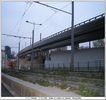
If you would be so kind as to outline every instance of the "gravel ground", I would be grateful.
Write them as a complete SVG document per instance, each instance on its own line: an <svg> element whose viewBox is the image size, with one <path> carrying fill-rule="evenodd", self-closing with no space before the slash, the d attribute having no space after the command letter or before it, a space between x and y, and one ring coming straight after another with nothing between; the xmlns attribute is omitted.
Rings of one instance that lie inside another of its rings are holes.
<svg viewBox="0 0 106 100"><path fill-rule="evenodd" d="M13 97L10 93L4 86L2 83L1 88L1 96L4 97Z"/></svg>

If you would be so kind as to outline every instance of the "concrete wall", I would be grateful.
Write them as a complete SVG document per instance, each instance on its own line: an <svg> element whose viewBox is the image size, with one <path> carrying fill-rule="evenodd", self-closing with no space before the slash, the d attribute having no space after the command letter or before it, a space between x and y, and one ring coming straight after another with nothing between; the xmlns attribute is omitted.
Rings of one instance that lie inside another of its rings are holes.
<svg viewBox="0 0 106 100"><path fill-rule="evenodd" d="M17 78L7 75L3 73L2 74L2 82L3 84L9 91L13 96L18 97L18 96L20 97L24 96L22 97L34 97L32 96L41 97L45 97L45 96L49 97L53 96L53 97L57 96L55 97L63 97L61 96L66 97L75 97L79 96L77 97L81 96L74 93L70 91L71 92L67 92L57 88L49 87L44 87L37 84L33 84L29 82L21 80Z"/></svg>
<svg viewBox="0 0 106 100"><path fill-rule="evenodd" d="M104 48L89 48L87 49L75 49L74 62L75 60L74 65L76 67L97 67L104 66ZM49 56L46 56L46 59L44 65L45 63L45 68L52 67L56 67L54 68L61 67L66 67L70 68L71 60L71 51L69 50L65 50L63 51L52 51ZM31 59L30 61L25 58L20 58L20 68L23 69L31 69ZM37 57L39 58L34 59L34 68L32 68L32 70L39 67L39 68L42 67L43 61L43 57L41 56Z"/></svg>
<svg viewBox="0 0 106 100"><path fill-rule="evenodd" d="M31 67L31 58L29 61L26 57L24 58L20 58L19 61L19 68L22 69L33 69L39 67L42 67L43 61L43 57L41 56L37 57L39 58L34 59L33 63L34 67L34 68Z"/></svg>
<svg viewBox="0 0 106 100"><path fill-rule="evenodd" d="M30 60L29 62L26 58L20 58L19 61L19 69L30 69L31 64Z"/></svg>
<svg viewBox="0 0 106 100"><path fill-rule="evenodd" d="M17 78L13 77L10 76L2 73L2 82L7 89L9 89L9 90L13 96L47 96L47 94L45 93L42 92L44 91L39 90L37 87L32 84L28 82L26 82Z"/></svg>
<svg viewBox="0 0 106 100"><path fill-rule="evenodd" d="M100 60L102 63L104 60L104 48L92 48L90 49L83 49L75 50L74 61L75 61L74 63L75 67L87 67L88 62L89 64L89 66L96 67L94 66L98 66L98 61ZM50 59L46 59L45 63L45 67L58 67L56 66L63 67L70 67L71 59L71 51L67 51L69 50L65 51L55 51L51 52L50 57Z"/></svg>

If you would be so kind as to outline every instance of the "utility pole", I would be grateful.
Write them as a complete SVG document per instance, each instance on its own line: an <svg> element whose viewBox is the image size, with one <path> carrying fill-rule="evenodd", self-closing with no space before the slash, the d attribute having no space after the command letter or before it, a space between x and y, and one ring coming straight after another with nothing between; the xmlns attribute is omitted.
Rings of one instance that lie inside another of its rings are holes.
<svg viewBox="0 0 106 100"><path fill-rule="evenodd" d="M31 66L33 70L34 64L33 65L34 58L34 50L33 52L34 45L33 47L34 43L34 36L35 24L33 24L32 37L32 49L31 62Z"/></svg>
<svg viewBox="0 0 106 100"><path fill-rule="evenodd" d="M91 41L89 41L89 48L91 48Z"/></svg>
<svg viewBox="0 0 106 100"><path fill-rule="evenodd" d="M74 1L72 1L72 18L71 25L72 23L71 27L72 25L71 30L71 63L70 70L73 71L74 69Z"/></svg>
<svg viewBox="0 0 106 100"><path fill-rule="evenodd" d="M42 38L42 33L40 33L40 42Z"/></svg>
<svg viewBox="0 0 106 100"><path fill-rule="evenodd" d="M32 36L32 47L31 60L31 64L32 70L34 66L33 66L34 54L34 50L33 52L34 46L33 47L34 43L34 35L35 25L43 25L41 24L37 24L33 22L27 21L26 22L33 25Z"/></svg>
<svg viewBox="0 0 106 100"><path fill-rule="evenodd" d="M20 38L19 41L18 52L20 51Z"/></svg>
<svg viewBox="0 0 106 100"><path fill-rule="evenodd" d="M71 29L71 63L70 70L73 71L74 69L74 1L72 1L72 13L62 10L52 6L42 3L38 1L34 1L32 2L37 3L50 8L63 12L68 14L72 15L71 19L72 17L71 26L72 24Z"/></svg>
<svg viewBox="0 0 106 100"><path fill-rule="evenodd" d="M25 48L26 46L26 41L25 43Z"/></svg>
<svg viewBox="0 0 106 100"><path fill-rule="evenodd" d="M31 44L31 37L30 39L30 46Z"/></svg>
<svg viewBox="0 0 106 100"><path fill-rule="evenodd" d="M20 50L20 40L21 38L26 39L30 39L31 41L31 38L30 37L26 37L14 35L8 34L3 34L1 35L11 36L9 37L19 38L18 49L18 54ZM17 59L17 64L19 70L19 56Z"/></svg>
<svg viewBox="0 0 106 100"><path fill-rule="evenodd" d="M5 52L5 66L7 69L7 54Z"/></svg>
<svg viewBox="0 0 106 100"><path fill-rule="evenodd" d="M19 56L17 59L18 71L20 69L19 64ZM18 54L20 51L20 37L19 39L19 43L18 50Z"/></svg>

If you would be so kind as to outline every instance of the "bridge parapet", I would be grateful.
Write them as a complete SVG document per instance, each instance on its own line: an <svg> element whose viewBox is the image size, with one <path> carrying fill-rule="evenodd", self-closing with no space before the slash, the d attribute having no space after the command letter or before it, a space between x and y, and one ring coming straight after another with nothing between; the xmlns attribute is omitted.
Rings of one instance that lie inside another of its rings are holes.
<svg viewBox="0 0 106 100"><path fill-rule="evenodd" d="M98 39L100 39L104 38L104 18L105 14L104 13L102 14L92 18L80 23L75 25L74 28L75 26L75 33L76 37L75 42L79 43L84 42L90 41ZM35 43L34 44L34 48L36 48L36 50L40 48L40 50L43 46L45 48L44 46L50 45L57 42L58 40L57 46L59 43L60 42L61 42L59 46L69 45L69 40L70 42L69 37L71 40L71 27L69 27L50 36L42 39L42 40ZM22 55L20 54L27 52L25 51L29 52L31 50L32 46L31 45L27 47L20 51L18 55ZM101 34L98 33L102 32L101 33ZM99 28L99 32L98 30ZM89 31L89 35L88 33ZM53 46L52 48L54 48ZM56 49L56 46L55 47Z"/></svg>
<svg viewBox="0 0 106 100"><path fill-rule="evenodd" d="M74 28L79 27L77 26L83 25L92 21L96 20L105 16L104 12L103 14L97 16L82 22L75 25L74 24ZM58 35L67 31L71 30L71 27L67 28L63 30L53 34L47 37L42 39L42 41L50 38ZM36 42L37 43L40 41Z"/></svg>

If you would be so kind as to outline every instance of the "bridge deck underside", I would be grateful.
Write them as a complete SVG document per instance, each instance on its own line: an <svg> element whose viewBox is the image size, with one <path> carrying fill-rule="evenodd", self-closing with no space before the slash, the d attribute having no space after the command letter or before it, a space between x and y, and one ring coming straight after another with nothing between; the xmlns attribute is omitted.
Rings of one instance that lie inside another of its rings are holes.
<svg viewBox="0 0 106 100"><path fill-rule="evenodd" d="M104 17L103 17L101 18L100 18L91 22L87 23L83 25L81 25L77 27L75 27L74 32L75 41L73 42L77 43L80 43L90 41L99 39L103 39L105 37L104 32L105 34L104 29ZM55 48L59 47L68 46L66 45L71 45L71 30L68 30L62 33L47 39L41 41L36 43L34 43L34 49L35 51L40 50L46 50ZM32 47L31 45L27 47L19 52L19 56L25 54L30 53L31 51L31 47Z"/></svg>

